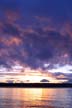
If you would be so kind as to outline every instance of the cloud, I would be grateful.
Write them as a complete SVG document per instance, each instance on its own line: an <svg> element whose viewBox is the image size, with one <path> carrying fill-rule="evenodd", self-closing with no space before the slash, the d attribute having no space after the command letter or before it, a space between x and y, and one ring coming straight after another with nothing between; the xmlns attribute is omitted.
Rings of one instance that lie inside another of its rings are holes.
<svg viewBox="0 0 72 108"><path fill-rule="evenodd" d="M6 10L5 9L4 14L6 18L7 22L12 23L13 23L20 20L21 16L20 11L16 10L17 11L10 10Z"/></svg>
<svg viewBox="0 0 72 108"><path fill-rule="evenodd" d="M19 35L19 32L17 28L11 24L7 23L4 23L2 30L3 30L3 33L8 34L15 35Z"/></svg>
<svg viewBox="0 0 72 108"><path fill-rule="evenodd" d="M9 37L11 38L6 39L8 38L3 38L1 39L2 43L6 45L7 46L13 46L14 45L19 46L21 44L21 40L17 37Z"/></svg>
<svg viewBox="0 0 72 108"><path fill-rule="evenodd" d="M56 0L57 1L49 1L39 0L37 1L33 0L29 1L25 0L4 0L0 1L0 65L6 67L10 68L10 67L14 66L16 62L23 66L27 66L31 68L38 69L39 67L44 70L48 70L47 69L51 70L55 72L62 70L65 72L72 72L70 67L68 66L72 65L72 20L71 22L72 18L71 12L72 10L72 2L68 1L64 2L65 1L60 2ZM59 64L59 67L55 67L56 64ZM44 64L49 64L48 66L44 67L46 65ZM58 77L62 77L64 76L60 76ZM66 65L67 63L68 67Z"/></svg>
<svg viewBox="0 0 72 108"><path fill-rule="evenodd" d="M63 66L61 66L57 64L55 64L53 69L50 69L50 72L57 72L68 73L72 73L72 69L71 71L72 67L72 66L68 64L66 64Z"/></svg>
<svg viewBox="0 0 72 108"><path fill-rule="evenodd" d="M4 64L8 64L10 63L11 65L15 63L13 62L19 61L20 64L24 64L31 67L32 68L36 68L40 67L43 68L43 64L48 62L48 63L52 65L57 63L60 64L64 64L71 63L72 51L71 52L72 46L72 38L71 33L70 33L65 29L62 33L61 29L62 31L61 26L59 30L59 26L55 26L54 23L50 23L49 25L40 26L33 23L32 24L31 26L29 25L22 27L20 22L18 23L3 21L5 22L1 22L0 29L1 32L0 37L0 51L1 63ZM36 17L41 19L37 19L37 20L41 20L44 24L45 23L44 20L47 22L49 21L48 18L39 16L41 17ZM31 19L35 21L35 17L31 17L34 19ZM50 20L53 22L52 19Z"/></svg>

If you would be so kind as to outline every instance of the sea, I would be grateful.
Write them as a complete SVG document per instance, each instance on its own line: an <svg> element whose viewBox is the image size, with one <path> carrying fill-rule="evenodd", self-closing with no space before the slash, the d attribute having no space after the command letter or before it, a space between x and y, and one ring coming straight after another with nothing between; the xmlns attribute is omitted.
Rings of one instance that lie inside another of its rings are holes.
<svg viewBox="0 0 72 108"><path fill-rule="evenodd" d="M72 108L72 88L0 88L0 108Z"/></svg>

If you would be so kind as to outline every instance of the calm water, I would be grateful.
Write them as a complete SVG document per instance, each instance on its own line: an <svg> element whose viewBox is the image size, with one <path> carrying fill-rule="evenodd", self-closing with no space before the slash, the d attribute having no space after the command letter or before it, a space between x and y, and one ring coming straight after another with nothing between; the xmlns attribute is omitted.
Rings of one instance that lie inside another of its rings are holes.
<svg viewBox="0 0 72 108"><path fill-rule="evenodd" d="M59 88L55 89L42 89L38 88L40 89L35 88L37 89L33 88L35 89L31 88L0 88L0 108L72 108L72 90L71 88L67 88L66 90L66 88L60 89Z"/></svg>

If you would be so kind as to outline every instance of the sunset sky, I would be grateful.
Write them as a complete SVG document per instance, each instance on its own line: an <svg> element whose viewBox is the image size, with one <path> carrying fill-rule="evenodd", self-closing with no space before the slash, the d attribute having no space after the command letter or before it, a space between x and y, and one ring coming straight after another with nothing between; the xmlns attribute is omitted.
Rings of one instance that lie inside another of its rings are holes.
<svg viewBox="0 0 72 108"><path fill-rule="evenodd" d="M1 73L10 69L10 71L14 68L12 67L17 65L22 67L25 68L30 67L28 68L36 70L39 69L39 68L45 71L47 70L48 71L53 73L55 72L72 73L72 1L70 0L1 0L0 3L0 73Z"/></svg>

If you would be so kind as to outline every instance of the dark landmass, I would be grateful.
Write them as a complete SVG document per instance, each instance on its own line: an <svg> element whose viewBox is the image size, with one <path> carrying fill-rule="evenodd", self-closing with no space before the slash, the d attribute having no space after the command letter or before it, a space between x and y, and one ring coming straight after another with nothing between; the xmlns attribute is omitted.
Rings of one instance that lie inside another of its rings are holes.
<svg viewBox="0 0 72 108"><path fill-rule="evenodd" d="M9 87L9 88L13 87L16 88L14 87L21 88L67 88L68 86L68 88L71 87L72 87L72 83L55 83L57 84L53 83L0 83L0 87Z"/></svg>

